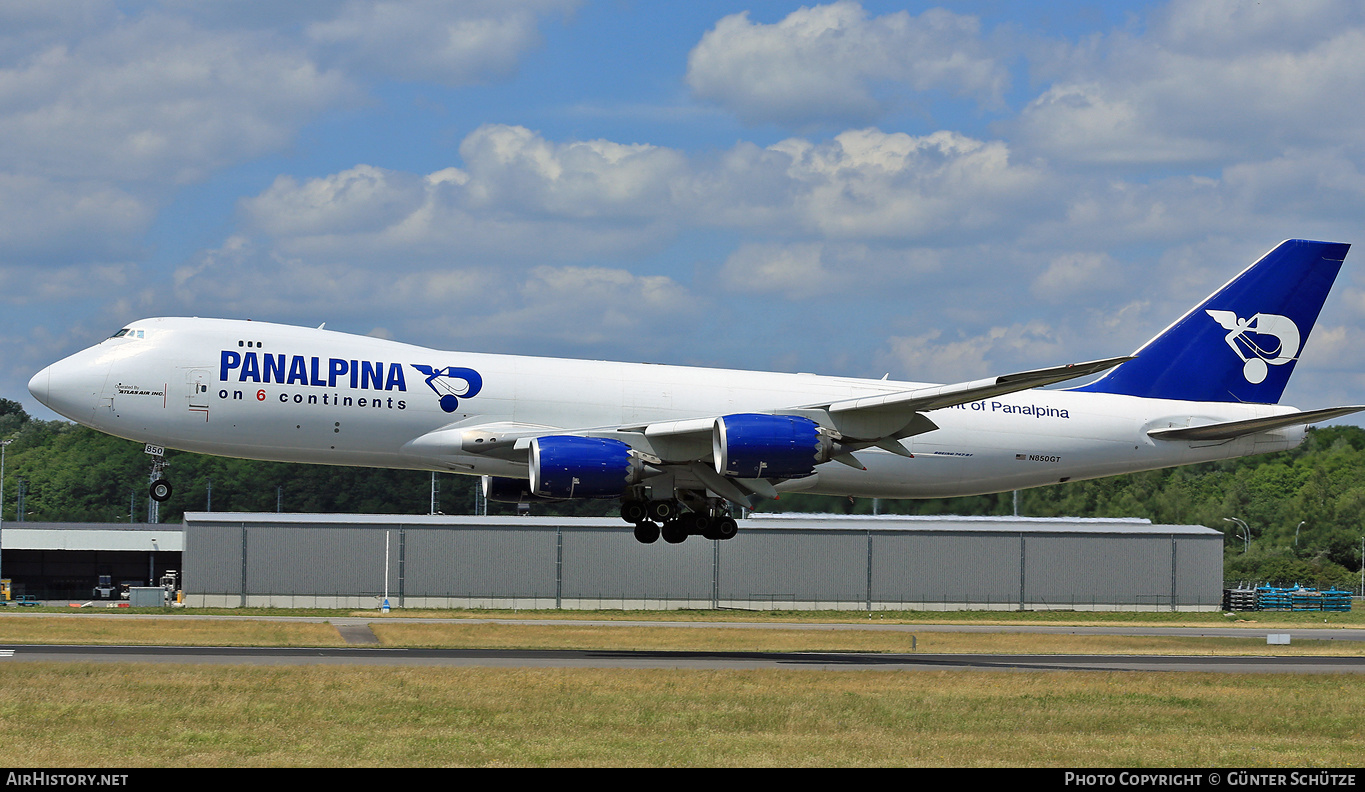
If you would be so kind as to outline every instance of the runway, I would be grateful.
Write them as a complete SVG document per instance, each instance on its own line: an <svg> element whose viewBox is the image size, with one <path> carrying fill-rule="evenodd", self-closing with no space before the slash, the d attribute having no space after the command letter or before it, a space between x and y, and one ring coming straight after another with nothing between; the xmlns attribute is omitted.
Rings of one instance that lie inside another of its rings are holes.
<svg viewBox="0 0 1365 792"><path fill-rule="evenodd" d="M338 627L397 623L420 624L490 624L536 626L569 626L722 629L792 630L813 631L865 631L913 633L947 632L962 633L1000 633L1166 637L1247 638L1264 640L1267 634L1289 634L1292 640L1365 641L1365 628L1263 626L1252 623L1235 626L1171 626L1128 625L1092 626L1033 624L924 624L864 622L696 621L561 618L549 619L515 618L470 618L408 617L397 615L353 616L305 616L198 614L188 611L171 615L110 612L102 610L76 610L71 612L9 612L2 615L12 618L83 618L149 620L164 619L233 621L237 620L318 623L328 623Z"/></svg>
<svg viewBox="0 0 1365 792"><path fill-rule="evenodd" d="M0 645L0 663L18 662L177 663L231 665L342 665L537 668L599 668L681 670L723 670L768 669L840 671L1170 671L1222 673L1365 673L1365 657L1265 657L1110 655L1031 655L712 652L334 648L273 648L61 645Z"/></svg>
<svg viewBox="0 0 1365 792"><path fill-rule="evenodd" d="M513 668L772 669L919 671L950 670L1026 671L1194 671L1216 673L1365 673L1365 657L1277 656L1081 655L1030 655L816 652L805 653L751 652L426 649L380 648L370 626L384 623L545 625L644 628L834 631L1007 633L1232 638L1263 639L1268 633L1290 634L1294 643L1306 640L1365 641L1365 628L1274 628L1247 624L1234 627L1087 626L1024 624L965 625L858 622L793 623L775 622L571 619L433 618L393 616L318 616L96 613L87 611L68 613L6 613L6 617L29 617L307 622L332 624L350 646L331 648L297 648L73 645L0 645L0 662L47 661L119 663L172 663L270 665L340 664L388 666L468 666Z"/></svg>

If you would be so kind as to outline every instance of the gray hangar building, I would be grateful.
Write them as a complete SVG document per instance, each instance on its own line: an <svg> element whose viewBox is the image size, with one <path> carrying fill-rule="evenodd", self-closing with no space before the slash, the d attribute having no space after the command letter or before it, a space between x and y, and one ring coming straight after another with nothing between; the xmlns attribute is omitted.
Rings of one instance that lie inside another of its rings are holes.
<svg viewBox="0 0 1365 792"><path fill-rule="evenodd" d="M386 599L393 608L473 607L551 609L938 609L1213 610L1221 605L1223 534L1203 526L1155 525L1146 520L802 515L755 515L741 521L739 535L725 542L692 537L680 545L637 543L627 523L606 518L188 513L183 524L183 585L186 606L247 606L376 608Z"/></svg>

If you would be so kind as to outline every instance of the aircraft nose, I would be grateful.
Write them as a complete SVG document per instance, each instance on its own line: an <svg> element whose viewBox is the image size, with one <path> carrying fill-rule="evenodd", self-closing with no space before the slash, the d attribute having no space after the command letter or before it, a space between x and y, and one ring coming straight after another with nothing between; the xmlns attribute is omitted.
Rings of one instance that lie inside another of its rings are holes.
<svg viewBox="0 0 1365 792"><path fill-rule="evenodd" d="M32 377L28 384L28 390L37 400L45 406L51 407L49 400L49 386L51 366L43 369Z"/></svg>
<svg viewBox="0 0 1365 792"><path fill-rule="evenodd" d="M38 401L59 414L82 423L88 423L104 387L108 365L101 366L82 353L77 354L48 366L36 374L28 384L29 391Z"/></svg>

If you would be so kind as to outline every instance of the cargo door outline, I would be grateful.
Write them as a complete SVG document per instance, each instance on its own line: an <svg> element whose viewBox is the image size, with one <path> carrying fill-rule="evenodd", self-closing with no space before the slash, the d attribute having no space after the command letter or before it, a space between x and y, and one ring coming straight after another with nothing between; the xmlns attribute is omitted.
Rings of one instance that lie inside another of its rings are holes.
<svg viewBox="0 0 1365 792"><path fill-rule="evenodd" d="M205 422L209 421L209 382L212 373L210 369L192 369L187 372L187 383L189 392L187 397L189 413L203 413Z"/></svg>

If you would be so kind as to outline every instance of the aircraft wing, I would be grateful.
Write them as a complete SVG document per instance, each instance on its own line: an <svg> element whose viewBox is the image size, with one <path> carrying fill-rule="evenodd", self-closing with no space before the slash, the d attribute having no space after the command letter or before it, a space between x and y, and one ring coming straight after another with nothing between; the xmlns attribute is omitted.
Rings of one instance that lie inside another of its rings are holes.
<svg viewBox="0 0 1365 792"><path fill-rule="evenodd" d="M1195 441L1228 440L1243 436L1287 427L1332 419L1364 410L1365 405L1328 408L1269 417L1217 423L1191 427L1180 427L1150 430L1147 435L1159 440L1190 440Z"/></svg>
<svg viewBox="0 0 1365 792"><path fill-rule="evenodd" d="M1030 389L1104 371L1132 358L1126 356L1022 372L956 384L941 385L818 404L766 410L761 415L803 418L813 423L827 447L825 459L864 469L853 453L874 446L902 456L912 456L898 440L938 428L925 412ZM571 429L515 423L447 427L419 437L405 447L413 451L459 448L463 451L513 461L527 460L533 439L553 435L614 439L630 447L630 455L657 472L671 466L704 483L713 493L752 506L752 497L777 497L771 480L722 474L714 467L713 435L720 415L639 425Z"/></svg>
<svg viewBox="0 0 1365 792"><path fill-rule="evenodd" d="M1100 360L1022 372L950 385L941 385L825 403L765 411L769 414L801 416L811 419L842 444L844 453L833 456L834 460L860 468L850 453L873 445L901 455L910 455L896 440L937 429L925 412L1043 386L1107 370L1132 358L1124 356ZM711 454L711 435L717 416L620 428L622 432L642 432L665 461L695 461Z"/></svg>
<svg viewBox="0 0 1365 792"><path fill-rule="evenodd" d="M1016 373L978 380L840 401L813 407L826 411L839 431L847 438L865 440L897 435L899 429L911 424L916 414L1052 384L1104 371L1130 359L1130 355L1112 358ZM890 428L899 421L900 427Z"/></svg>

